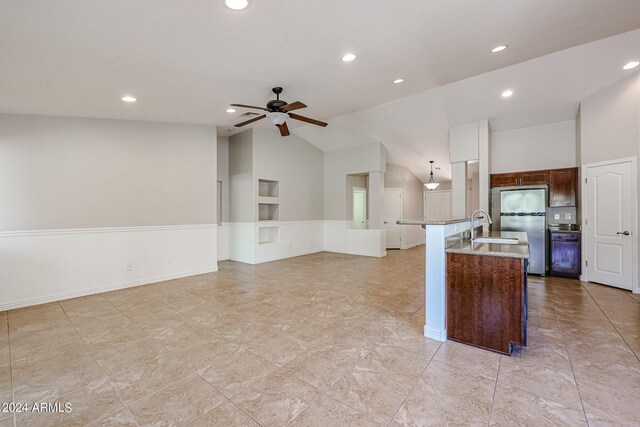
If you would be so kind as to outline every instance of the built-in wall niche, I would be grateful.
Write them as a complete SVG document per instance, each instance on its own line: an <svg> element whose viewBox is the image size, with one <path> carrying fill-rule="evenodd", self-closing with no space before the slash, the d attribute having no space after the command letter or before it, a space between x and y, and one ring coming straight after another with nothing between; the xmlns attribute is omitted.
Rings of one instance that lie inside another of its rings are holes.
<svg viewBox="0 0 640 427"><path fill-rule="evenodd" d="M258 236L258 241L259 245L275 243L279 242L279 237L280 227L276 226L271 227L259 227Z"/></svg>
<svg viewBox="0 0 640 427"><path fill-rule="evenodd" d="M258 207L259 221L273 221L279 219L279 204L271 203L259 203Z"/></svg>
<svg viewBox="0 0 640 427"><path fill-rule="evenodd" d="M264 179L258 179L258 197L273 197L275 198L279 197L279 181L268 180Z"/></svg>

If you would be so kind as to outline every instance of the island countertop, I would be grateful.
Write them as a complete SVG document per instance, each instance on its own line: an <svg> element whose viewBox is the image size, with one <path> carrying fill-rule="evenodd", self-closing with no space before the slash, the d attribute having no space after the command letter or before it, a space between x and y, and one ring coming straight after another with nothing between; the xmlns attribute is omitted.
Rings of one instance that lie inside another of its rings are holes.
<svg viewBox="0 0 640 427"><path fill-rule="evenodd" d="M419 225L423 226L430 225L446 225L460 223L464 222L468 222L471 220L468 218L459 218L461 219L456 219L440 221L434 221L414 220L404 219L395 221L399 225ZM479 219L480 217L476 218Z"/></svg>
<svg viewBox="0 0 640 427"><path fill-rule="evenodd" d="M467 239L461 240L459 239L446 248L446 253L452 253L513 258L522 258L526 259L530 258L530 251L526 232L515 232L492 231L479 233L476 237L487 237L518 238L518 244L477 243Z"/></svg>

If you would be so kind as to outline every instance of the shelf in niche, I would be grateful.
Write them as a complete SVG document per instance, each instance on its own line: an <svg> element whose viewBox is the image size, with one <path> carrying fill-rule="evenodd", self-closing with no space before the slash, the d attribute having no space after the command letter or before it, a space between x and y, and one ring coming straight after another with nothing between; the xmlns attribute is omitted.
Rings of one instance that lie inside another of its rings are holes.
<svg viewBox="0 0 640 427"><path fill-rule="evenodd" d="M259 203L258 208L258 217L259 221L275 221L279 219L279 204L269 203Z"/></svg>
<svg viewBox="0 0 640 427"><path fill-rule="evenodd" d="M258 242L259 245L270 244L279 242L279 228L281 227L275 226L269 227L259 227L258 236L259 237Z"/></svg>
<svg viewBox="0 0 640 427"><path fill-rule="evenodd" d="M279 204L279 198L277 197L271 197L259 196L258 199L258 203L261 204Z"/></svg>
<svg viewBox="0 0 640 427"><path fill-rule="evenodd" d="M279 181L268 180L264 179L258 179L258 197L264 197L275 198L279 197Z"/></svg>

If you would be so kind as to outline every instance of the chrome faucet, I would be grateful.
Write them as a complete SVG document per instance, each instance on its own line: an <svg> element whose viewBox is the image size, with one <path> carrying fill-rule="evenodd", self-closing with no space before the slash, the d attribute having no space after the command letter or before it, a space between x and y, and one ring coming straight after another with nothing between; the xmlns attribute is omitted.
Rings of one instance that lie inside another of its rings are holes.
<svg viewBox="0 0 640 427"><path fill-rule="evenodd" d="M474 239L474 225L473 220L475 215L480 212L484 214L486 216L489 225L493 224L493 222L489 214L483 210L475 210L472 214L470 218L470 233L471 241L475 240Z"/></svg>

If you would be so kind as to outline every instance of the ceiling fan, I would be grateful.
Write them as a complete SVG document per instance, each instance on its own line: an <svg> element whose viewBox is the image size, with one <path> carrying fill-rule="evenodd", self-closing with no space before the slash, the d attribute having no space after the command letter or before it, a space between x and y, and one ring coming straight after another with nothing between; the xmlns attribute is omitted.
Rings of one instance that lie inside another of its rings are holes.
<svg viewBox="0 0 640 427"><path fill-rule="evenodd" d="M266 113L235 125L235 127L241 127L252 123L267 117L271 120L274 125L279 129L280 133L283 137L290 135L286 120L290 118L319 126L326 127L327 123L303 116L290 112L292 111L308 107L304 103L297 101L289 104L285 101L278 99L283 90L281 87L275 87L271 89L276 95L276 99L268 102L266 108L242 104L229 104L232 106L266 111Z"/></svg>

